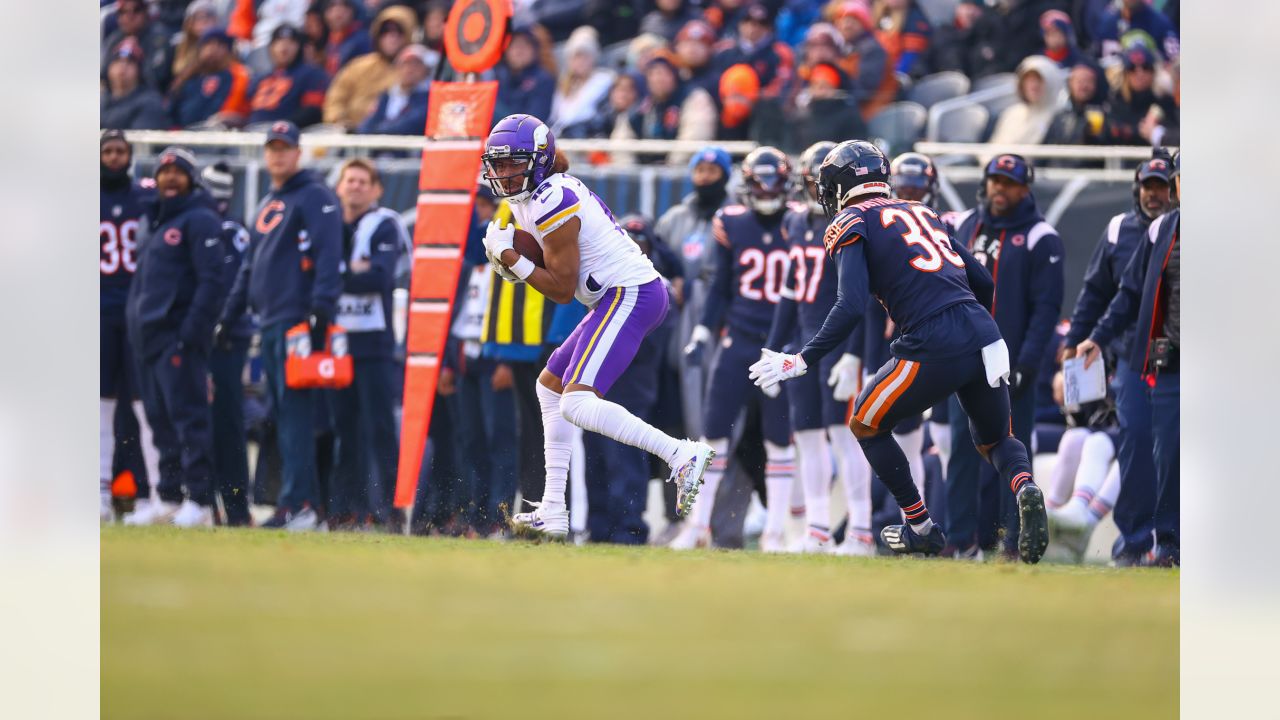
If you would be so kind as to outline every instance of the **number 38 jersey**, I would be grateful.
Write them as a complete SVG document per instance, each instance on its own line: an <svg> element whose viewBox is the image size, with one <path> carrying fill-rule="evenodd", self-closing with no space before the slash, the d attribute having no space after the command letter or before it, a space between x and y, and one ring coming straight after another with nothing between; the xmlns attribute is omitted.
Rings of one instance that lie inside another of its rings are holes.
<svg viewBox="0 0 1280 720"><path fill-rule="evenodd" d="M651 262L618 224L608 207L576 177L563 173L550 175L535 190L527 202L510 204L512 213L519 227L529 232L545 248L544 237L576 217L581 221L578 239L580 265L575 297L587 307L594 307L609 288L639 286L659 277Z"/></svg>
<svg viewBox="0 0 1280 720"><path fill-rule="evenodd" d="M763 339L767 337L777 303L781 299L787 278L789 247L782 234L781 224L783 213L763 217L741 204L731 204L720 209L712 219L712 234L717 243L715 273L704 310L701 324L713 330L725 325L731 330Z"/></svg>
<svg viewBox="0 0 1280 720"><path fill-rule="evenodd" d="M826 353L862 320L868 292L884 306L901 334L891 348L896 357L914 360L939 360L973 351L999 339L999 332L988 311L994 286L989 275L965 248L956 246L935 211L920 202L875 197L843 209L830 222L823 240L828 254L838 260L840 297L822 329L802 352L807 362ZM946 323L929 322L950 308L958 308L946 315Z"/></svg>
<svg viewBox="0 0 1280 720"><path fill-rule="evenodd" d="M99 233L100 255L100 313L123 315L131 280L136 269L137 257L137 241L146 206L154 199L154 190L135 183L131 183L119 189L102 188L100 195L100 224Z"/></svg>

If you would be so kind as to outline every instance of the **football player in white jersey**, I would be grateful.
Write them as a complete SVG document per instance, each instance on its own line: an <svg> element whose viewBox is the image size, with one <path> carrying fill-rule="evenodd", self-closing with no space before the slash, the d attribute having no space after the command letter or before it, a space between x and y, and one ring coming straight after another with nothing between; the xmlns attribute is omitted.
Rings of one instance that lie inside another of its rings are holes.
<svg viewBox="0 0 1280 720"><path fill-rule="evenodd" d="M565 303L575 297L591 310L560 347L553 352L539 378L537 393L542 412L547 477L543 497L538 503L526 498L535 510L513 516L512 529L521 536L566 538L569 526L565 495L574 425L660 456L672 467L670 480L677 484L677 513L683 517L691 507L714 453L707 444L673 438L637 418L621 406L602 398L635 356L643 338L663 321L668 309L668 295L661 278L648 259L617 224L611 211L579 180L567 174L568 158L556 152L554 136L547 125L531 115L515 114L498 121L488 138L483 155L484 177L498 197L507 200L517 224L532 235L543 249L544 268L514 250L514 227L490 223L485 240L486 251L495 270L510 282L527 282L553 302Z"/></svg>

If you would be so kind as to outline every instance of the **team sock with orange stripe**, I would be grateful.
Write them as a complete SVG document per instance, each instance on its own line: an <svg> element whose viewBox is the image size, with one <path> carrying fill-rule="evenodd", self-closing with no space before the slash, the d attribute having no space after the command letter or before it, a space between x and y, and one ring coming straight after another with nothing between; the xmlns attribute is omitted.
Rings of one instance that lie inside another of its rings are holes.
<svg viewBox="0 0 1280 720"><path fill-rule="evenodd" d="M871 467L893 495L902 511L907 522L920 534L927 534L932 526L931 518L912 477L910 464L904 452L890 433L883 433L869 438L859 438L859 443Z"/></svg>
<svg viewBox="0 0 1280 720"><path fill-rule="evenodd" d="M1008 483L1011 490L1015 496L1024 485L1033 484L1031 463L1026 448L1016 437L1010 436L1002 439L993 446L989 453L990 460L997 470L1001 478Z"/></svg>
<svg viewBox="0 0 1280 720"><path fill-rule="evenodd" d="M795 453L792 445L780 446L766 441L766 475L765 479L767 498L767 510L764 533L775 536L785 533L787 519L795 470Z"/></svg>

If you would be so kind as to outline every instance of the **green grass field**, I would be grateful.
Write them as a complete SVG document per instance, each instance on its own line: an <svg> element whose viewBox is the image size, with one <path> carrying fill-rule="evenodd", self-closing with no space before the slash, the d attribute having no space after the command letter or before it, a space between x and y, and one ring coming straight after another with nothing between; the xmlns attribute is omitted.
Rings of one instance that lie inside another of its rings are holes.
<svg viewBox="0 0 1280 720"><path fill-rule="evenodd" d="M891 559L779 556L717 551L684 553L649 548L581 547L352 535L291 535L262 531L111 528L102 530L102 709L104 718L686 718L782 718L835 716L847 718L1174 718L1178 711L1178 572Z"/></svg>

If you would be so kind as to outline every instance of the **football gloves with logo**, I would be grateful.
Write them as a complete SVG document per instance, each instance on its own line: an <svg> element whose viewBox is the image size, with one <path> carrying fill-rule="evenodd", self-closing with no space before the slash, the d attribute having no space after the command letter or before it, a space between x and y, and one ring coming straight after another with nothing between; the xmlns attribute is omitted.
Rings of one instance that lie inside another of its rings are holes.
<svg viewBox="0 0 1280 720"><path fill-rule="evenodd" d="M857 393L859 380L861 373L861 362L858 357L849 353L844 353L832 368L827 383L833 390L833 396L835 400L842 402L848 401Z"/></svg>
<svg viewBox="0 0 1280 720"><path fill-rule="evenodd" d="M784 354L764 348L762 354L761 359L750 366L750 372L749 376L757 386L766 389L783 381L804 375L807 371L807 365L801 356L797 354Z"/></svg>

